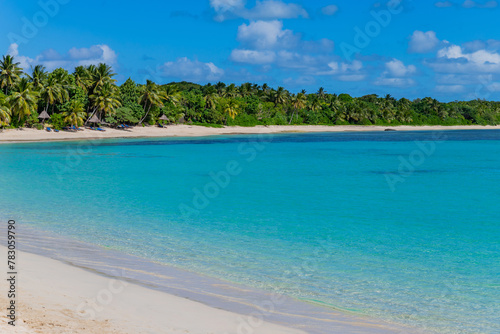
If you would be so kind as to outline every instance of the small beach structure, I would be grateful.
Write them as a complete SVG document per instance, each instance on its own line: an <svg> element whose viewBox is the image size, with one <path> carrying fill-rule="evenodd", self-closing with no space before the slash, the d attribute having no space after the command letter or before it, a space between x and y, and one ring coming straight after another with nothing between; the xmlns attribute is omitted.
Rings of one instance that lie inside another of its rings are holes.
<svg viewBox="0 0 500 334"><path fill-rule="evenodd" d="M46 121L44 120L50 119L50 117L46 111L44 111L37 117L42 120L42 124Z"/></svg>
<svg viewBox="0 0 500 334"><path fill-rule="evenodd" d="M169 118L165 115L163 114L159 119L159 121L162 121L158 123L158 126L161 128L165 128L166 126L165 127L165 122L169 120Z"/></svg>
<svg viewBox="0 0 500 334"><path fill-rule="evenodd" d="M98 123L102 123L100 119L96 116L98 115L94 115L89 121L88 119L88 123L93 123L97 124Z"/></svg>

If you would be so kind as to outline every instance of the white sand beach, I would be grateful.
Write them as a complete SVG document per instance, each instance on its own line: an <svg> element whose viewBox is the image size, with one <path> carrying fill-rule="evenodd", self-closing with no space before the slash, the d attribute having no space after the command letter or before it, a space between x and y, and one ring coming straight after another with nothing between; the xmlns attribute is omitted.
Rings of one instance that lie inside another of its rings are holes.
<svg viewBox="0 0 500 334"><path fill-rule="evenodd" d="M244 322L244 316L218 309L193 301L142 287L138 285L109 278L67 264L34 254L18 252L19 265L17 308L18 321L16 327L9 326L4 314L0 323L0 333L74 333L117 334L128 333L132 334L147 333L197 333L201 334L212 333L238 333ZM252 328L252 333L272 334L300 334L305 332L265 322ZM6 280L2 279L0 285L0 302L2 313L6 312L8 286ZM1 246L0 253L5 259L6 248Z"/></svg>
<svg viewBox="0 0 500 334"><path fill-rule="evenodd" d="M398 126L394 127L380 126L354 126L356 125L336 126L306 125L302 126L272 126L238 127L210 128L201 126L187 125L173 125L165 128L153 127L135 127L129 130L122 130L106 128L105 132L94 131L87 129L83 131L73 132L61 131L57 133L40 130L30 129L16 130L18 129L11 129L5 130L0 133L0 143L11 142L48 141L79 140L90 140L112 138L141 138L164 137L197 137L217 135L248 134L265 134L313 132L339 132L384 131L388 129L399 131L430 131L461 130L500 129L500 126L480 126L476 125L466 126Z"/></svg>

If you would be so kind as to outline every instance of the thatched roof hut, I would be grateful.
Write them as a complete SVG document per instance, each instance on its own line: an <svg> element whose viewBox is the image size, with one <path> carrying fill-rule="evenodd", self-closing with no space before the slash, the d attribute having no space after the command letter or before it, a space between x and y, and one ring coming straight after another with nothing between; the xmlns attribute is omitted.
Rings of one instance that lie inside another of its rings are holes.
<svg viewBox="0 0 500 334"><path fill-rule="evenodd" d="M98 115L95 115L87 122L92 123L102 123L97 116Z"/></svg>
<svg viewBox="0 0 500 334"><path fill-rule="evenodd" d="M50 117L46 111L44 111L37 117L40 119L50 119Z"/></svg>

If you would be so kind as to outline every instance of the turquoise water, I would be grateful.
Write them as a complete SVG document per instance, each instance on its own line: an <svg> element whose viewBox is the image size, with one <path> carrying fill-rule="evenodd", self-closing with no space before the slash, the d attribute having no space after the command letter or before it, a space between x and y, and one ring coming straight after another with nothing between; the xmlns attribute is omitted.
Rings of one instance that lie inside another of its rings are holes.
<svg viewBox="0 0 500 334"><path fill-rule="evenodd" d="M193 271L323 304L338 309L409 325L440 333L498 333L500 308L500 210L500 130L477 131L299 134L173 139L110 140L106 141L0 145L0 204L2 216L13 217L32 226Z"/></svg>

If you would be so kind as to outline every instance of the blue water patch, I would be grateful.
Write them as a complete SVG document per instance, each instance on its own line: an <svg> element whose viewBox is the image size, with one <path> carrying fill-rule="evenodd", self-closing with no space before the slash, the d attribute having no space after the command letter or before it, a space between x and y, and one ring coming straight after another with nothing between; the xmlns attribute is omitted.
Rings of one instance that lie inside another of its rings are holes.
<svg viewBox="0 0 500 334"><path fill-rule="evenodd" d="M495 333L500 331L499 314L500 213L497 208L500 197L500 130L472 131L291 134L195 138L114 140L4 145L0 145L0 202L2 213L39 228L137 256L265 290L276 291L298 298L440 333Z"/></svg>

